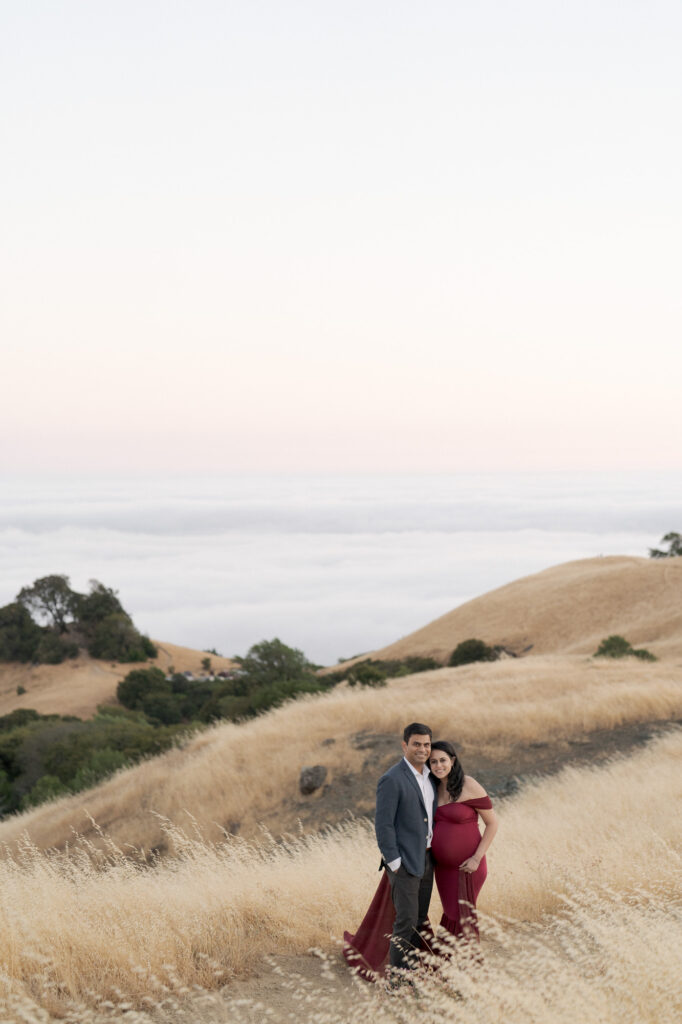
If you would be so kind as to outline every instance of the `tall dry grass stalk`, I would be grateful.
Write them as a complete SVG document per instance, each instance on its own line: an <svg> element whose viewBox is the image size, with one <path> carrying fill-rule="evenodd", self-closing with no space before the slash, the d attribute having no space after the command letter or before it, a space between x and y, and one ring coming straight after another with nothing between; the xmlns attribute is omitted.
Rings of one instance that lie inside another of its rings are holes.
<svg viewBox="0 0 682 1024"><path fill-rule="evenodd" d="M337 991L322 977L318 983L290 978L292 1019L305 1024L365 1024L367 1020L381 1024L410 1023L417 1020L434 1024L629 1024L678 1024L682 1014L682 976L679 953L682 941L682 883L679 864L671 864L672 897L666 887L643 890L626 899L594 887L566 899L560 915L536 925L505 925L489 920L486 929L496 937L482 960L465 949L456 950L449 964L437 961L437 972L417 974L416 992L400 1000L386 996L380 988L359 984L351 994ZM216 1005L214 1019L239 1024L252 1024L265 1018L262 1008L230 1002L221 1015Z"/></svg>
<svg viewBox="0 0 682 1024"><path fill-rule="evenodd" d="M333 953L343 930L358 925L378 880L376 846L369 826L355 821L324 834L298 837L289 842L254 845L232 839L216 845L197 834L174 836L178 857L149 868L133 863L111 844L98 871L85 844L66 853L44 853L29 844L0 864L0 975L4 1000L27 1000L55 1012L65 1012L71 1002L95 1006L103 999L142 1008L163 983L178 992L212 988L257 964L270 953L303 953L313 946ZM676 906L682 895L679 853L682 825L678 811L682 785L682 731L677 730L639 753L598 769L571 770L534 785L499 806L501 828L489 858L489 877L479 907L503 924L488 928L487 941L495 946L520 927L503 923L507 918L538 924L549 914L558 914L566 899L574 900L573 932L552 931L547 923L524 939L537 957L550 934L546 965L559 958L572 978L579 962L567 949L581 931L597 934L603 920L606 946L613 945L617 920L632 912L662 941L664 926L660 893ZM632 935L622 936L618 971L631 963ZM521 1017L521 996L510 1020L553 1020L539 1016ZM504 976L506 958L499 953L490 960ZM595 900L600 905L593 925L590 908ZM592 894L584 905L575 896L582 891ZM531 970L517 958L515 970Z"/></svg>
<svg viewBox="0 0 682 1024"><path fill-rule="evenodd" d="M582 657L550 656L440 670L393 681L384 689L355 691L343 686L326 695L302 699L242 725L224 724L194 736L185 746L122 773L91 791L39 808L0 823L0 842L11 843L27 831L38 847L65 846L74 830L87 833L89 813L120 847L129 844L149 851L165 841L152 810L180 825L186 823L189 810L209 837L219 839L223 827L239 822L242 836L255 837L262 820L276 833L295 817L300 766L321 763L328 767L331 786L339 774L362 771L367 752L354 747L351 736L361 731L394 734L399 757L399 735L410 720L427 721L439 736L454 740L464 752L475 749L501 759L516 745L542 740L559 743L598 728L611 729L625 724L682 717L682 672L671 665L597 661Z"/></svg>

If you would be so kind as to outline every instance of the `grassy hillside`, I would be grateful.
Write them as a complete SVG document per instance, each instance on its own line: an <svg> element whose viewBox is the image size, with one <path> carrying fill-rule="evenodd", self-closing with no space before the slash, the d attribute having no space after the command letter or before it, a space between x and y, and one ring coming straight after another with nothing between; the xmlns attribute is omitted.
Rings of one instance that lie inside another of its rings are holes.
<svg viewBox="0 0 682 1024"><path fill-rule="evenodd" d="M604 637L613 634L623 635L636 647L644 646L660 657L682 657L682 558L655 560L634 557L614 556L566 563L513 582L464 604L417 631L373 653L373 657L383 659L430 656L444 663L459 641L475 636L491 644L501 644L519 654L592 653Z"/></svg>
<svg viewBox="0 0 682 1024"><path fill-rule="evenodd" d="M115 702L117 683L137 665L105 662L93 659L83 651L77 658L68 660L58 665L30 665L15 663L0 663L0 715L5 715L18 708L32 708L43 714L75 715L81 718L88 718L94 715L99 704ZM157 666L166 672L171 666L178 672L190 671L197 673L201 671L201 661L206 653L167 643L155 641L158 651L157 657L144 663L145 667ZM217 671L227 670L234 664L229 659L210 655L213 668ZM17 686L23 686L26 692L17 695Z"/></svg>
<svg viewBox="0 0 682 1024"><path fill-rule="evenodd" d="M300 700L241 725L224 723L190 738L184 746L119 774L94 789L0 822L0 842L13 843L26 831L39 847L65 846L76 829L97 840L89 815L121 846L128 844L147 850L168 848L168 840L154 812L184 826L190 813L211 839L219 838L222 828L248 837L258 835L261 821L276 833L293 828L301 817L318 827L326 821L339 821L348 814L372 811L376 780L386 764L399 756L398 736L407 721L420 720L432 725L436 736L452 739L459 746L465 765L481 755L508 762L514 775L517 755L523 747L539 755L538 745L568 749L590 730L682 718L682 669L666 663L618 662L574 656L545 656L432 671L390 682L385 689L356 691L342 686L322 696ZM301 766L321 763L328 767L327 787L308 797L301 797L297 786Z"/></svg>
<svg viewBox="0 0 682 1024"><path fill-rule="evenodd" d="M479 901L486 966L466 965L466 971L425 980L420 1010L428 1019L527 1022L672 1022L680 1005L676 948L682 938L682 881L674 853L682 841L682 819L672 811L682 796L682 731L678 729L641 752L597 769L568 770L497 804L502 827L489 855L489 877ZM39 1006L83 1022L89 1015L72 1010L74 1001L93 1008L93 1019L116 1019L118 1012L165 1002L166 1013L195 986L213 990L274 952L305 952L314 946L336 957L343 929L357 926L377 883L376 850L371 828L358 821L322 835L257 849L235 840L214 845L197 833L176 837L177 858L148 871L110 845L104 870L95 870L87 853L44 854L25 845L15 859L0 863L0 904L4 912L0 941L0 999L15 1007L12 1019L41 1020ZM321 1012L315 998L300 1004L297 1020L330 1022L398 1019L378 991L355 991L343 1013ZM215 1016L208 1002L185 1020L240 1020L243 1007ZM436 897L430 917L440 917Z"/></svg>

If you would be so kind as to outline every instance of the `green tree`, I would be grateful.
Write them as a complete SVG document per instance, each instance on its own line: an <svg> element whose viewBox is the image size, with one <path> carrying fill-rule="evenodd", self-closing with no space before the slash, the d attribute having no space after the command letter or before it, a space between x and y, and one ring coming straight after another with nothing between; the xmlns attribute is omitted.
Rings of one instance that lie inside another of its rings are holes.
<svg viewBox="0 0 682 1024"><path fill-rule="evenodd" d="M262 641L252 646L245 657L238 657L233 659L239 663L238 676L246 692L280 682L291 681L317 681L314 670L315 666L309 662L301 650L289 647L276 638L268 641Z"/></svg>
<svg viewBox="0 0 682 1024"><path fill-rule="evenodd" d="M71 588L68 576L55 574L46 576L38 579L30 586L22 588L17 596L17 600L35 614L47 620L48 624L60 633L65 633L68 629L67 618L74 615L79 597Z"/></svg>
<svg viewBox="0 0 682 1024"><path fill-rule="evenodd" d="M487 645L484 641L474 638L470 638L459 643L450 657L448 665L452 667L478 662L485 662L497 660L499 656L499 651L494 648Z"/></svg>
<svg viewBox="0 0 682 1024"><path fill-rule="evenodd" d="M110 614L97 623L91 631L87 650L93 658L124 662L140 662L156 655L156 649L149 639L140 634L127 614L123 612Z"/></svg>
<svg viewBox="0 0 682 1024"><path fill-rule="evenodd" d="M77 595L76 612L79 627L86 633L99 623L110 615L127 615L118 598L116 591L93 579L90 583L90 592L86 595Z"/></svg>
<svg viewBox="0 0 682 1024"><path fill-rule="evenodd" d="M87 788L91 788L129 763L126 756L123 752L107 747L93 751L87 760L78 769L69 783L69 788L76 793Z"/></svg>
<svg viewBox="0 0 682 1024"><path fill-rule="evenodd" d="M171 693L171 684L167 681L164 672L156 667L145 669L137 669L130 672L117 685L117 697L121 704L133 710L143 710L144 701L150 693L165 692Z"/></svg>
<svg viewBox="0 0 682 1024"><path fill-rule="evenodd" d="M69 788L62 783L56 776L50 775L43 775L32 788L29 793L24 796L21 801L21 805L22 809L26 809L67 794L70 792Z"/></svg>
<svg viewBox="0 0 682 1024"><path fill-rule="evenodd" d="M29 662L35 660L37 649L43 633L41 629L33 620L25 605L17 601L0 608L0 661L10 661Z"/></svg>
<svg viewBox="0 0 682 1024"><path fill-rule="evenodd" d="M661 543L668 545L668 550L649 548L649 555L651 558L658 559L682 556L682 534L675 532L669 532L662 537Z"/></svg>

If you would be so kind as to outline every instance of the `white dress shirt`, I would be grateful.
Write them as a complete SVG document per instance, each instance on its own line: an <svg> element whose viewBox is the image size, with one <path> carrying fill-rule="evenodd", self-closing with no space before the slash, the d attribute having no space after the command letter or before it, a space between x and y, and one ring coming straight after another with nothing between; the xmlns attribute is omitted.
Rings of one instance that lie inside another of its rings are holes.
<svg viewBox="0 0 682 1024"><path fill-rule="evenodd" d="M427 834L426 849L431 848L433 825L433 812L434 792L433 787L429 779L430 773L428 766L424 765L421 772L417 771L410 763L405 756L403 759L413 773L422 793L423 800L427 813L428 825ZM394 872L398 870L402 862L400 857L388 863L388 867Z"/></svg>

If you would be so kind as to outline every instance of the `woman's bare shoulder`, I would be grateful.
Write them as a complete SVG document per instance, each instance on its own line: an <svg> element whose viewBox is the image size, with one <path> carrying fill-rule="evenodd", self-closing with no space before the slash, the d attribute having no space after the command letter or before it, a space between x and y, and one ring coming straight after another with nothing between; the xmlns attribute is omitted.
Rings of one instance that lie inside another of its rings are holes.
<svg viewBox="0 0 682 1024"><path fill-rule="evenodd" d="M463 785L462 795L459 799L475 799L481 797L485 797L487 794L484 788L476 779L471 776L465 775Z"/></svg>

